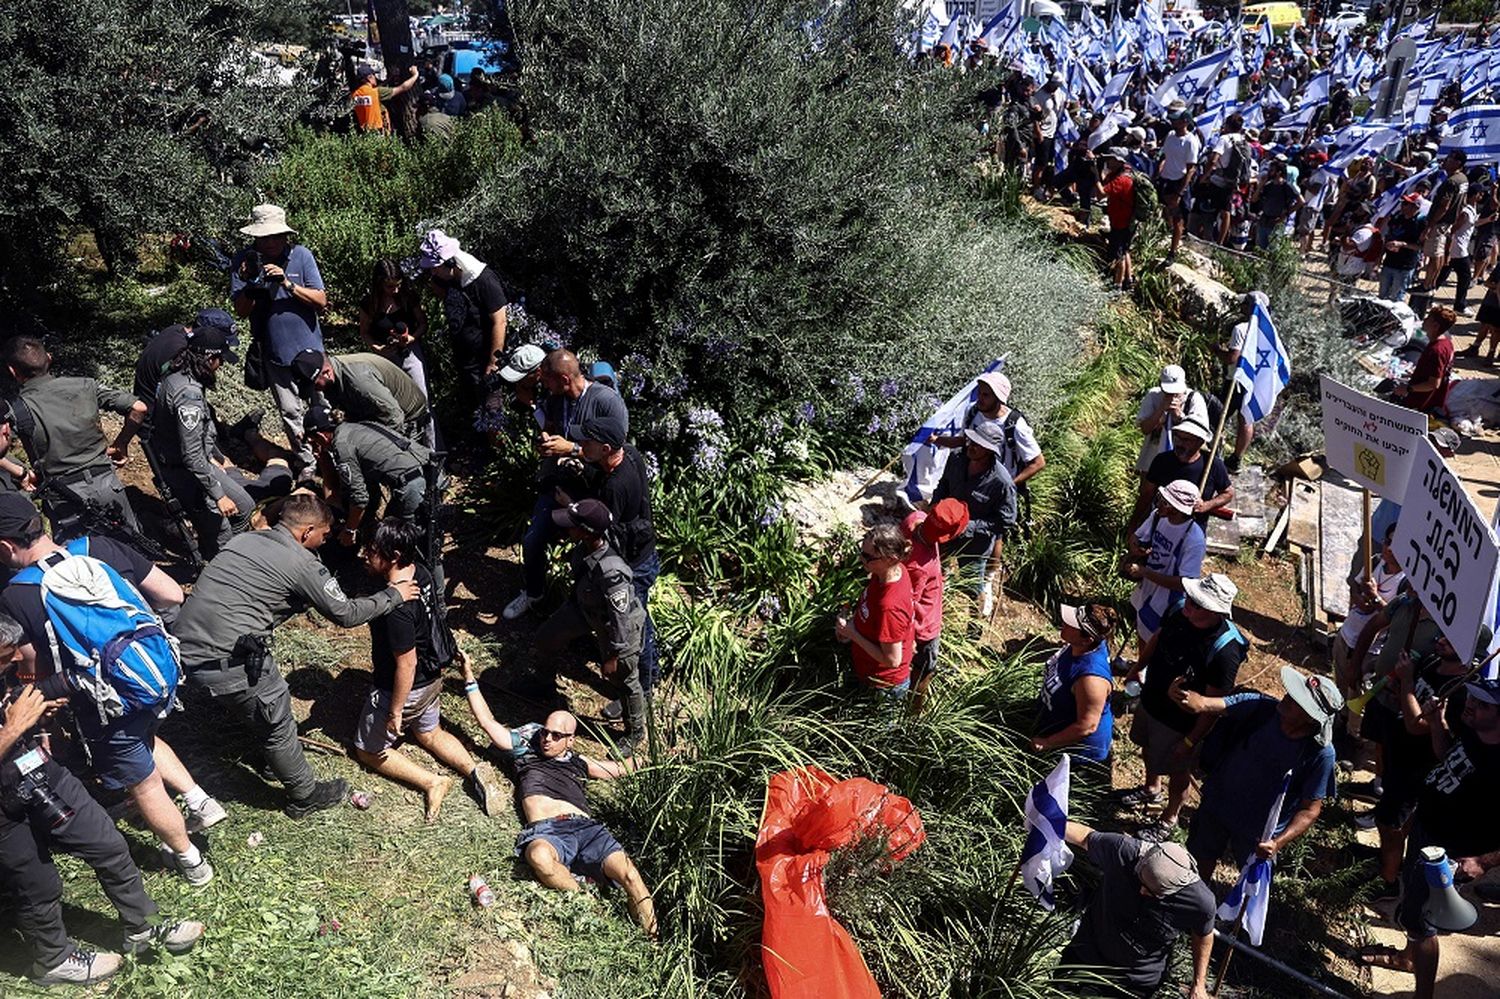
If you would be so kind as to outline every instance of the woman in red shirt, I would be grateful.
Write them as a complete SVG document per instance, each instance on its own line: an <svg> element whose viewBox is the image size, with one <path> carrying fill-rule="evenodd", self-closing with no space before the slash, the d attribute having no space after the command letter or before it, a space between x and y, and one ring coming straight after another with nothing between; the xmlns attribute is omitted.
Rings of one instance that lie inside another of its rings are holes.
<svg viewBox="0 0 1500 999"><path fill-rule="evenodd" d="M844 613L836 618L835 633L839 641L850 643L855 677L863 685L887 692L889 696L903 698L910 684L910 671L915 641L914 597L910 576L902 566L910 545L896 524L882 524L871 529L862 540L860 557L871 577L851 619Z"/></svg>
<svg viewBox="0 0 1500 999"><path fill-rule="evenodd" d="M1110 223L1108 250L1115 293L1127 290L1132 286L1130 247L1135 229L1134 182L1122 149L1111 147L1099 160L1103 172L1102 189L1106 197L1106 214Z"/></svg>

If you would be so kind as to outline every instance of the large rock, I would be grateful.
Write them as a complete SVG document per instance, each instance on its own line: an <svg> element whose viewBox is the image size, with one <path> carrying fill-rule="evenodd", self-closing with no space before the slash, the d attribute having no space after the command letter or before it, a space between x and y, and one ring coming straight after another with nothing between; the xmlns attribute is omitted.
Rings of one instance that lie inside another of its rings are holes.
<svg viewBox="0 0 1500 999"><path fill-rule="evenodd" d="M1240 309L1240 295L1208 274L1207 266L1201 271L1181 260L1168 266L1167 273L1174 289L1183 302L1179 315L1197 325L1218 324L1235 317Z"/></svg>

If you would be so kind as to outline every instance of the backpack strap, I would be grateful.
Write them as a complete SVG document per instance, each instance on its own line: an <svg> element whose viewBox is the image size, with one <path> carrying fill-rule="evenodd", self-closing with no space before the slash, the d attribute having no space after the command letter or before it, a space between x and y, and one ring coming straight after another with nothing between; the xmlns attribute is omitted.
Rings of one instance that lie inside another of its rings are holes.
<svg viewBox="0 0 1500 999"><path fill-rule="evenodd" d="M36 432L36 423L34 414L19 394L8 399L9 408L14 426L29 459L35 462L34 436Z"/></svg>

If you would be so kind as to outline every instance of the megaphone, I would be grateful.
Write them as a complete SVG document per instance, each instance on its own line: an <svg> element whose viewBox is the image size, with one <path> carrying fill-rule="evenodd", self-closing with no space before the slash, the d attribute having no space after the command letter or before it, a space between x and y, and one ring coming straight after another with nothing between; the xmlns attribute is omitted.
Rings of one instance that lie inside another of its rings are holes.
<svg viewBox="0 0 1500 999"><path fill-rule="evenodd" d="M1446 931L1463 931L1472 926L1478 919L1476 908L1459 894L1454 885L1452 865L1443 849L1439 847L1427 847L1422 850L1424 873L1428 888L1428 897L1423 909L1424 918L1438 929Z"/></svg>
<svg viewBox="0 0 1500 999"><path fill-rule="evenodd" d="M1389 674L1377 680L1366 692L1346 700L1346 705L1352 715L1361 716L1369 703L1387 684L1391 677Z"/></svg>

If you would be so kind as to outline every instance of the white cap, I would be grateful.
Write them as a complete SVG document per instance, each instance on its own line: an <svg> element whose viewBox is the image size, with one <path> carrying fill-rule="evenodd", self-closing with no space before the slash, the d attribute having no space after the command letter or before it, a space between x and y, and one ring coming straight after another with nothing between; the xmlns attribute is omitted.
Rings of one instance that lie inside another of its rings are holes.
<svg viewBox="0 0 1500 999"><path fill-rule="evenodd" d="M1186 380L1185 371L1181 365L1169 364L1162 368L1160 376L1160 387L1163 392L1174 395L1186 394L1189 390Z"/></svg>

